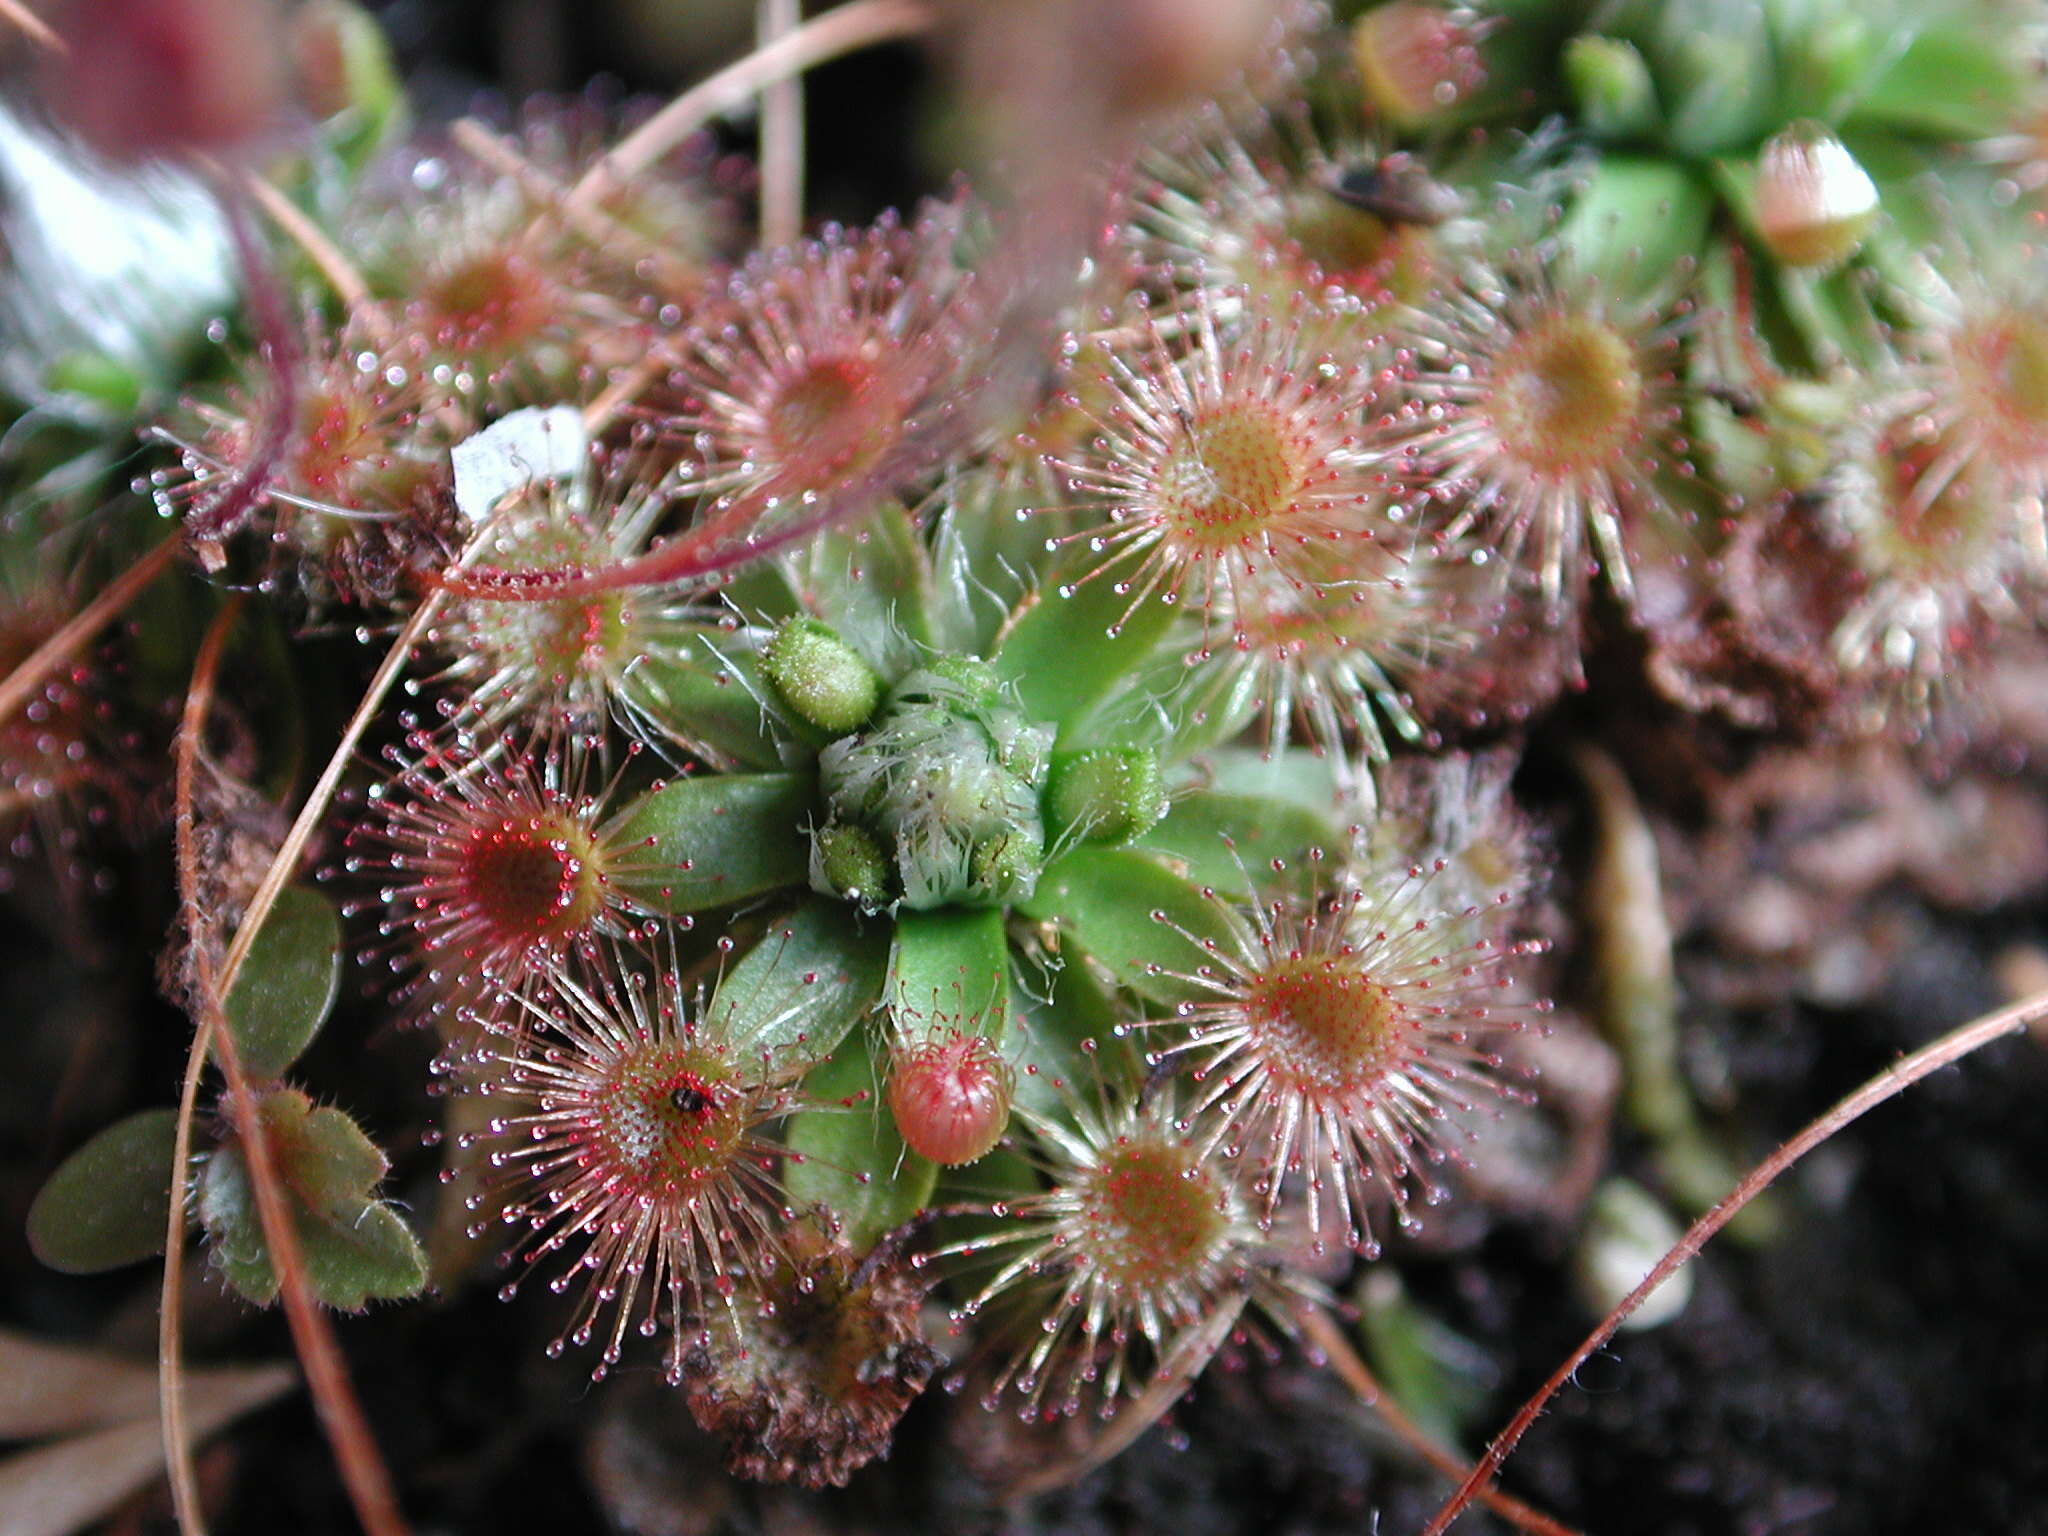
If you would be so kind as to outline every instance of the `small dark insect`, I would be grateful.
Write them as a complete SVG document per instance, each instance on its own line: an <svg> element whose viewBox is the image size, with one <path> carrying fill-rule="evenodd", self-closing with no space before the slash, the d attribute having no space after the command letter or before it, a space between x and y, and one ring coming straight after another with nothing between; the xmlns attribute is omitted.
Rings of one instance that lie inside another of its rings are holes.
<svg viewBox="0 0 2048 1536"><path fill-rule="evenodd" d="M1456 191L1432 178L1408 155L1402 152L1333 172L1325 188L1332 196L1349 206L1391 221L1435 226L1444 223L1462 210L1463 200Z"/></svg>
<svg viewBox="0 0 2048 1536"><path fill-rule="evenodd" d="M692 1115L699 1115L710 1109L713 1101L700 1085L687 1080L670 1093L670 1103L677 1112Z"/></svg>

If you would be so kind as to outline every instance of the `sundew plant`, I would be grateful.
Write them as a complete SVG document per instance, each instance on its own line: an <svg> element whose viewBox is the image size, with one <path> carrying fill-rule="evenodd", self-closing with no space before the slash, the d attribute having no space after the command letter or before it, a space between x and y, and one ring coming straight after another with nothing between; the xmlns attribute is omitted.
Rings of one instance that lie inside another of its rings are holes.
<svg viewBox="0 0 2048 1536"><path fill-rule="evenodd" d="M374 19L341 0L78 0L43 18L0 5L23 85L0 119L7 434L0 441L0 791L11 898L87 971L132 941L194 1029L183 1073L62 1133L26 1222L44 1264L89 1273L161 1257L165 1451L178 1520L205 1528L181 1320L187 1274L286 1314L358 1521L382 1534L406 1518L342 1360L356 1313L501 1293L504 1343L562 1382L657 1381L743 1479L838 1486L882 1456L921 1393L1013 1424L985 1477L1017 1494L1072 1480L1132 1444L1215 1364L1314 1360L1380 1413L1394 1454L1460 1478L1485 1428L1465 1346L1403 1291L1407 1258L1539 1214L1597 1318L1769 1147L1736 1119L1736 1091L1679 1048L1680 995L1652 825L1729 828L1740 769L1777 751L1884 764L1923 787L2014 759L2014 658L2037 657L2048 547L2048 269L2036 248L2048 171L2048 13L2018 0L1876 8L1824 0L931 4L763 5L762 47L663 108L546 101L444 123L413 117ZM805 216L800 77L840 54L925 37L950 84L948 190L855 227ZM1742 929L1741 845L1688 863L1690 912ZM1567 1528L1473 1476L1467 1489L1516 1529ZM1638 1326L1681 1313L1689 1277L1659 1274ZM1768 1246L1788 1212L1756 1204L1735 1234Z"/></svg>

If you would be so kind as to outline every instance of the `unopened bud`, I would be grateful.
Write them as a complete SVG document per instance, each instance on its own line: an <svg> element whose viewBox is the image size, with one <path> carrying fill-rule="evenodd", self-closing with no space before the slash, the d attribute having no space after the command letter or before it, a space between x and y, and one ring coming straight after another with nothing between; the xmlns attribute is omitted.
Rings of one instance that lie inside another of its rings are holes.
<svg viewBox="0 0 2048 1536"><path fill-rule="evenodd" d="M60 117L102 155L122 161L197 153L228 153L274 127L284 96L284 59L275 10L266 0L73 0L55 18L66 47L53 66L52 101Z"/></svg>
<svg viewBox="0 0 2048 1536"><path fill-rule="evenodd" d="M1399 127L1419 126L1444 113L1485 79L1477 54L1478 25L1465 13L1411 0L1394 0L1364 13L1353 26L1352 49L1370 105Z"/></svg>
<svg viewBox="0 0 2048 1536"><path fill-rule="evenodd" d="M1625 41L1586 33L1570 40L1563 53L1564 73L1581 121L1592 134L1605 140L1622 140L1643 136L1655 125L1657 114L1656 91L1647 65L1636 47Z"/></svg>
<svg viewBox="0 0 2048 1536"><path fill-rule="evenodd" d="M1047 819L1056 837L1073 837L1088 843L1122 845L1145 833L1165 815L1168 805L1157 755L1149 751L1102 748L1057 757L1053 764L1047 792Z"/></svg>
<svg viewBox="0 0 2048 1536"><path fill-rule="evenodd" d="M1769 251L1787 266L1828 269L1838 265L1856 251L1879 213L1877 186L1838 138L1821 128L1796 124L1768 140L1759 156L1754 195L1758 230Z"/></svg>
<svg viewBox="0 0 2048 1536"><path fill-rule="evenodd" d="M945 1167L975 1162L995 1147L1008 1125L1014 1074L992 1041L981 1035L950 1030L929 1039L897 1046L887 1089L887 1100L900 1135L910 1150Z"/></svg>
<svg viewBox="0 0 2048 1536"><path fill-rule="evenodd" d="M867 722L874 712L881 690L880 678L855 649L828 626L816 620L799 617L786 622L771 639L762 654L763 673L778 699L802 720L836 736L853 730Z"/></svg>
<svg viewBox="0 0 2048 1536"><path fill-rule="evenodd" d="M878 911L891 901L888 859L876 838L860 826L838 822L820 829L813 837L809 876L814 889L855 903L868 911Z"/></svg>

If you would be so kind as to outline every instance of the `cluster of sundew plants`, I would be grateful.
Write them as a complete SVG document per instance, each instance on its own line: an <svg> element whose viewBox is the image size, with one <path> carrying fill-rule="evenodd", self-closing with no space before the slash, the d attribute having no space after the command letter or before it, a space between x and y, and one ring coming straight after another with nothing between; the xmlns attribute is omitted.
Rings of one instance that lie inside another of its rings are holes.
<svg viewBox="0 0 2048 1536"><path fill-rule="evenodd" d="M2040 61L2012 47L2022 9L1967 6L1877 25L1830 4L1672 4L1489 13L1395 0L1348 19L1288 9L1196 101L1094 104L1118 157L1068 171L1070 206L963 191L900 216L749 250L739 200L666 114L613 145L570 111L408 141L362 17L320 7L354 73L303 155L220 183L245 301L206 377L143 423L159 537L212 626L196 653L176 788L186 940L172 980L201 1023L184 1106L122 1121L60 1168L31 1220L39 1250L75 1269L178 1250L188 1209L225 1281L256 1302L297 1292L344 1311L501 1271L562 1295L552 1349L600 1377L645 1357L750 1475L842 1483L939 1374L1029 1418L1152 1419L1220 1352L1331 1341L1329 1280L1457 1190L1468 1149L1535 1095L1543 855L1507 784L1524 731L1580 681L1582 648L1601 628L1636 631L1671 702L1740 730L1877 735L1951 748L1980 719L1972 669L2035 621L2048 551L2048 289L2030 246ZM332 1005L344 948L367 959L386 1015L435 1032L448 1219L430 1254L378 1186L390 1162L366 1129L289 1078ZM234 625L389 646L329 776L288 835L254 786L288 773L266 742L200 743ZM106 782L95 674L74 645L60 671L21 669L5 748L26 851L62 855ZM1732 1175L1686 1113L1660 1125L1674 1204L1705 1209ZM111 431L127 423L116 359L66 358L37 385ZM820 17L856 41L934 19L872 0ZM67 588L27 576L9 635L59 631ZM192 1124L209 1047L225 1074L214 1126ZM80 1215L118 1178L137 1186L119 1221ZM951 1309L951 1337L923 1337L925 1298Z"/></svg>

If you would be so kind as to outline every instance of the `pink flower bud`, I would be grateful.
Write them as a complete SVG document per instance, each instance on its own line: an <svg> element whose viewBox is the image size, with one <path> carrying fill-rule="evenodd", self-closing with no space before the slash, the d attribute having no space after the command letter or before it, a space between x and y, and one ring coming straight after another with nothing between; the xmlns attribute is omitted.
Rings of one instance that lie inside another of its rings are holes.
<svg viewBox="0 0 2048 1536"><path fill-rule="evenodd" d="M1838 138L1817 127L1797 124L1768 140L1759 156L1755 189L1756 220L1763 242L1780 261L1795 267L1832 268L1853 255L1876 217L1880 202L1875 184Z"/></svg>
<svg viewBox="0 0 2048 1536"><path fill-rule="evenodd" d="M950 1031L941 1037L898 1048L887 1090L887 1101L904 1142L913 1151L941 1165L956 1166L976 1161L994 1147L1008 1125L1013 1075L994 1044L985 1037Z"/></svg>

